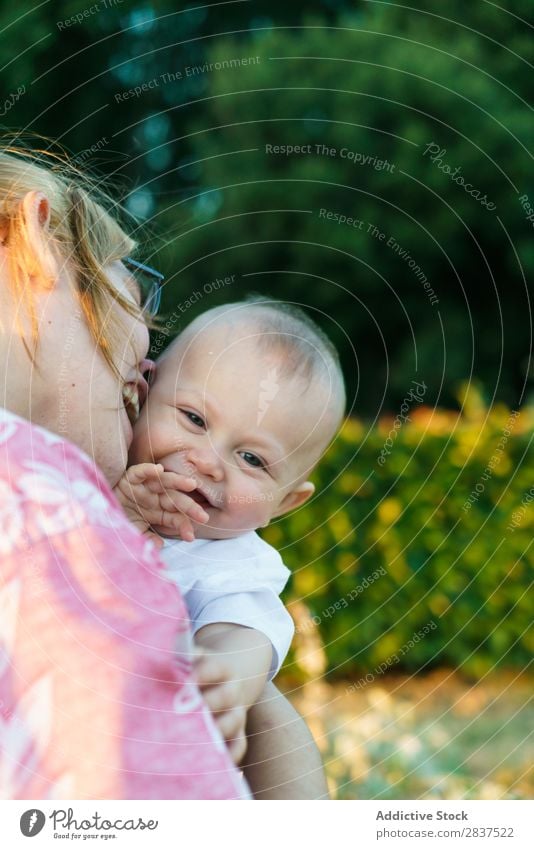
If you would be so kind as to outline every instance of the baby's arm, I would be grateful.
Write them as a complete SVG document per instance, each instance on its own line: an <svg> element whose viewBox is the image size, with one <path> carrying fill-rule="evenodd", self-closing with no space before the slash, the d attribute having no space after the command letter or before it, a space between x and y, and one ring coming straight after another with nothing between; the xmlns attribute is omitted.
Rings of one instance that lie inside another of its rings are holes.
<svg viewBox="0 0 534 849"><path fill-rule="evenodd" d="M260 697L248 712L246 731L248 744L245 759L241 764L254 797L261 800L276 799L329 799L328 792L320 754L304 720L286 698L269 681Z"/></svg>
<svg viewBox="0 0 534 849"><path fill-rule="evenodd" d="M163 466L150 463L144 463L129 467L115 487L114 492L130 521L142 532L159 540L159 537L150 530L151 526L165 527L169 535L174 535L186 541L193 541L194 535L191 519L202 524L210 517L205 510L186 494L196 488L197 482L192 478L170 472L165 472Z"/></svg>
<svg viewBox="0 0 534 849"><path fill-rule="evenodd" d="M265 635L254 629L232 624L215 623L203 627L196 633L195 642L203 650L196 662L196 677L204 697L225 740L235 763L241 763L255 799L328 799L328 792L320 754L303 719L289 702L267 678L270 670L272 655L272 644ZM221 672L227 676L221 681Z"/></svg>
<svg viewBox="0 0 534 849"><path fill-rule="evenodd" d="M229 623L213 623L203 627L195 634L195 643L202 651L196 662L197 682L235 761L240 762L246 747L245 728L247 711L256 701L264 689L272 662L272 644L264 634L254 629ZM221 682L219 671L223 667L228 676ZM217 660L217 675L213 674L213 659Z"/></svg>

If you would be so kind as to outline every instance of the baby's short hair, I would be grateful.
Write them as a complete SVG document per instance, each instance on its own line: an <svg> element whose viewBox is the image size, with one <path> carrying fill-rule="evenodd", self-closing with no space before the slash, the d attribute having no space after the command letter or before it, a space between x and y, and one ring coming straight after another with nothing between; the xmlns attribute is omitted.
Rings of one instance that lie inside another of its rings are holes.
<svg viewBox="0 0 534 849"><path fill-rule="evenodd" d="M346 401L345 384L337 350L327 335L309 315L297 305L280 300L256 295L250 295L243 300L216 307L197 317L186 330L186 334L197 329L200 321L204 329L221 317L237 323L245 323L251 327L251 334L261 350L267 354L281 352L284 372L288 375L301 378L311 385L316 379L321 380L329 386L330 408L334 422L334 430L338 429L345 412Z"/></svg>

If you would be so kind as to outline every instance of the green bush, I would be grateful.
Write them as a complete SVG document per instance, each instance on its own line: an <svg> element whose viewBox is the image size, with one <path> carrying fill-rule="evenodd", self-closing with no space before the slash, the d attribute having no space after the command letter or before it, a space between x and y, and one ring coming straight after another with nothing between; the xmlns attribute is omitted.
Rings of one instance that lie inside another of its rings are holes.
<svg viewBox="0 0 534 849"><path fill-rule="evenodd" d="M351 418L314 475L318 493L310 504L267 529L264 536L280 550L293 575L285 597L298 625L294 651L287 665L288 674L321 674L325 652L330 676L375 675L390 668L409 671L447 664L478 678L496 665L523 667L529 662L534 644L527 593L532 582L534 555L531 543L534 520L532 465L529 458L534 411L528 410L515 414L500 405L487 412L474 395L464 401L464 416L420 406L410 410L408 423L385 419L369 431L358 421ZM390 454L381 455L391 430ZM417 639L414 633L427 631Z"/></svg>

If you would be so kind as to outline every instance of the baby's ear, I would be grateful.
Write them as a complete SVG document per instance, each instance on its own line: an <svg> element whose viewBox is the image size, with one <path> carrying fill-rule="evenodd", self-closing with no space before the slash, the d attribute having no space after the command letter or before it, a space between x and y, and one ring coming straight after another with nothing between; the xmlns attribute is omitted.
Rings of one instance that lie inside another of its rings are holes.
<svg viewBox="0 0 534 849"><path fill-rule="evenodd" d="M278 517L284 515L288 512L295 509L303 504L312 496L315 491L315 485L310 481L306 481L296 486L291 492L287 493L280 504L273 513L272 518Z"/></svg>

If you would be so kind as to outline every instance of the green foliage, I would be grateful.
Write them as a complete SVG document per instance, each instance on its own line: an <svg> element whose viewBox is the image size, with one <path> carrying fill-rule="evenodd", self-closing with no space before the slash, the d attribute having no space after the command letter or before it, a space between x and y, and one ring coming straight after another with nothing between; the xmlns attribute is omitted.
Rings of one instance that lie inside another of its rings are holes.
<svg viewBox="0 0 534 849"><path fill-rule="evenodd" d="M482 380L490 396L515 405L530 377L527 283L534 266L531 228L517 196L527 194L534 205L528 146L531 133L529 64L532 60L531 11L522 0L501 4L452 0L441 9L431 0L416 0L409 4L322 0L230 2L181 9L169 0L107 0L80 22L65 27L64 21L98 6L65 0L38 5L23 1L1 6L3 89L10 108L2 119L5 125L58 138L89 169L126 179L129 209L153 222L162 238L158 257L151 257L152 246L141 247L147 260L160 263L167 276L164 306L169 314L209 281L235 273L237 283L203 297L174 324L176 331L198 311L253 290L302 303L312 309L340 348L357 414L374 416L381 404L395 409L409 380L423 362L430 394L441 405L453 405L455 384L473 374ZM424 152L432 142L445 152L440 163L460 175L497 208L489 211ZM310 145L311 153L268 154L265 145ZM361 229L319 216L321 208L360 220ZM368 159L360 165L340 154L344 148ZM420 268L437 300L432 301L414 267ZM333 156L316 152L315 144L336 150ZM258 63L235 64L235 60L257 56ZM212 69L187 74L187 67Z"/></svg>
<svg viewBox="0 0 534 849"><path fill-rule="evenodd" d="M497 665L527 667L534 644L528 591L534 574L533 529L532 463L529 458L534 412L528 409L515 417L501 405L488 412L470 397L464 417L423 407L410 411L411 422L402 423L383 466L377 462L395 420L384 421L368 431L357 420L350 420L316 472L317 495L311 504L267 529L266 538L279 549L294 575L287 596L297 621L296 649L286 672L299 676L322 672L313 636L321 635L331 675L354 678L370 674L374 679L387 669L418 670L446 664L478 678ZM424 637L414 641L412 636L434 622Z"/></svg>
<svg viewBox="0 0 534 849"><path fill-rule="evenodd" d="M492 5L449 2L446 17L434 14L435 4L418 3L428 14L411 14L390 4L373 4L328 26L310 14L302 26L216 40L208 47L207 61L221 64L235 57L258 56L258 63L204 74L203 107L186 138L204 193L183 204L170 203L164 219L178 237L168 248L169 262L179 270L175 289L231 271L238 274L240 285L223 294L228 301L250 288L311 306L340 349L358 414L375 414L386 392L386 406L392 410L422 361L432 397L450 407L456 383L474 373L509 404L515 403L524 381L529 345L524 318L529 308L522 271L532 266L529 229L516 194L530 191L525 181L529 127L524 99L529 97L523 59L533 52L526 26ZM356 228L321 214L321 209L358 220ZM498 378L495 366L504 324L503 369ZM479 193L479 200L451 178L455 173ZM444 153L433 163L426 147L432 143ZM514 236L517 258L499 219ZM349 151L360 157L357 164L345 154ZM286 145L286 152L273 152L273 147ZM301 149L287 155L287 145ZM495 210L482 205L484 196Z"/></svg>

